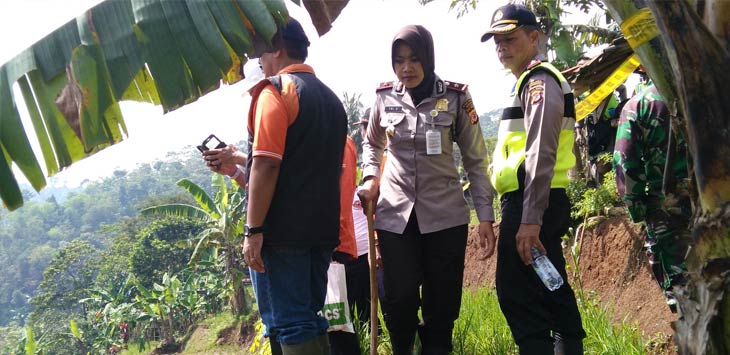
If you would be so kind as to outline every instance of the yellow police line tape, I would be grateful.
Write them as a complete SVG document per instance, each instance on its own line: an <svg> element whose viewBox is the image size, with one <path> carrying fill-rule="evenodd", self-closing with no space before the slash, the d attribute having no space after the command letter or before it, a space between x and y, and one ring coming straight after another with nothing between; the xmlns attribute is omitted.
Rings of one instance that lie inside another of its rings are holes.
<svg viewBox="0 0 730 355"><path fill-rule="evenodd" d="M630 46L635 50L641 45L659 35L659 30L651 12L647 7L639 10L633 15L621 24L621 30Z"/></svg>
<svg viewBox="0 0 730 355"><path fill-rule="evenodd" d="M576 104L576 117L577 121L582 120L595 110L608 95L612 94L615 89L625 81L628 77L640 64L637 54L634 54L623 63L595 90L585 99ZM648 8L644 8L639 10L633 15L621 24L621 30L632 49L636 50L639 46L659 35L659 31L652 14Z"/></svg>
<svg viewBox="0 0 730 355"><path fill-rule="evenodd" d="M625 82L628 77L640 64L637 54L632 54L629 58L622 63L596 90L592 91L590 95L576 104L576 117L577 121L582 120L595 110L608 95L612 94L614 90L624 82Z"/></svg>

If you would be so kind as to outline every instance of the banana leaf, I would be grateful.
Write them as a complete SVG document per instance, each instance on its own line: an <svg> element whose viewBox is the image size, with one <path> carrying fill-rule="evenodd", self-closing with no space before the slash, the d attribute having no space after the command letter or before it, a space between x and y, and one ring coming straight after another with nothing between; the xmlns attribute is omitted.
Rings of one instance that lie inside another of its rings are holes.
<svg viewBox="0 0 730 355"><path fill-rule="evenodd" d="M166 204L147 208L141 210L140 213L145 216L156 215L162 215L183 217L204 220L210 218L206 211L200 208L185 204Z"/></svg>
<svg viewBox="0 0 730 355"><path fill-rule="evenodd" d="M47 176L52 176L71 164L123 140L128 133L118 102L122 100L133 100L161 104L165 113L178 108L219 87L221 82L232 84L242 79L240 68L254 48L254 43L269 43L278 28L286 23L289 15L283 0L105 0L55 30L3 65L0 80L0 144L3 154L0 164L0 196L7 207L12 210L22 205L22 197L12 167L15 163L37 191L46 185L44 173L29 143L28 134L36 134ZM320 35L325 34L348 1L328 2L324 0L311 0L303 2ZM17 81L34 129L22 126L11 88Z"/></svg>

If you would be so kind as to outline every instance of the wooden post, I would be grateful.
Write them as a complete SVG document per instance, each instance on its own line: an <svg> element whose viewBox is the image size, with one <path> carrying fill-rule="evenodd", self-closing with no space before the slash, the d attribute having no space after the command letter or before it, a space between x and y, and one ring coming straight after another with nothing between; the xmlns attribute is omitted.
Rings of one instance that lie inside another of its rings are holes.
<svg viewBox="0 0 730 355"><path fill-rule="evenodd" d="M376 249L374 231L374 213L373 208L374 202L372 202L367 204L367 208L366 212L368 227L369 255L370 296L371 311L370 314L370 329L371 333L370 338L370 355L377 355L378 335L378 326L379 322L378 317L378 288L376 272Z"/></svg>

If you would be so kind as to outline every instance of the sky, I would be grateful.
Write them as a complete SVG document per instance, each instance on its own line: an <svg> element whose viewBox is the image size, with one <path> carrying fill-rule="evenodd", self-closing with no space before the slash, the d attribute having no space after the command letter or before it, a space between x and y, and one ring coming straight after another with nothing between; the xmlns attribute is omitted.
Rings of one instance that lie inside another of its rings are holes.
<svg viewBox="0 0 730 355"><path fill-rule="evenodd" d="M433 34L435 48L435 71L442 79L468 84L478 112L483 113L500 106L515 79L498 62L493 41L482 43L480 37L488 26L492 13L502 2L481 0L476 8L458 19L455 11L449 11L450 0L437 0L424 6L416 0L350 0L327 34L319 38L305 10L286 0L290 14L302 23L312 43L306 63L312 65L318 77L342 98L346 91L350 96L359 95L364 106L369 108L374 101L375 87L381 82L395 80L390 60L391 40L398 30L407 24L421 24ZM197 145L212 132L225 142L238 142L246 137L245 118L250 99L243 93L262 76L255 60L245 65L247 79L231 86L224 86L193 103L163 115L161 106L123 101L121 105L129 135L124 141L72 165L48 180L50 185L75 187L85 180L95 180L109 175L116 169L132 169L137 165L164 158L169 152ZM3 35L0 44L0 63L4 63L44 36L94 5L100 0L0 0L0 31ZM28 117L17 91L16 98L21 116ZM33 130L28 123L25 130Z"/></svg>

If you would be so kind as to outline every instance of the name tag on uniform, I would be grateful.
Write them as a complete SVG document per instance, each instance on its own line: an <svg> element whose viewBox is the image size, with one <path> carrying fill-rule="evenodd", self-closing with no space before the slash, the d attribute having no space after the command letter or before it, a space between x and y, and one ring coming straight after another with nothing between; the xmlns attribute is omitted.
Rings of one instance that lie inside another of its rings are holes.
<svg viewBox="0 0 730 355"><path fill-rule="evenodd" d="M403 112L403 110L402 106L386 106L385 108L385 112L388 113L399 113Z"/></svg>
<svg viewBox="0 0 730 355"><path fill-rule="evenodd" d="M441 132L433 129L429 129L426 133L426 137L427 155L439 155L442 153L441 136Z"/></svg>

